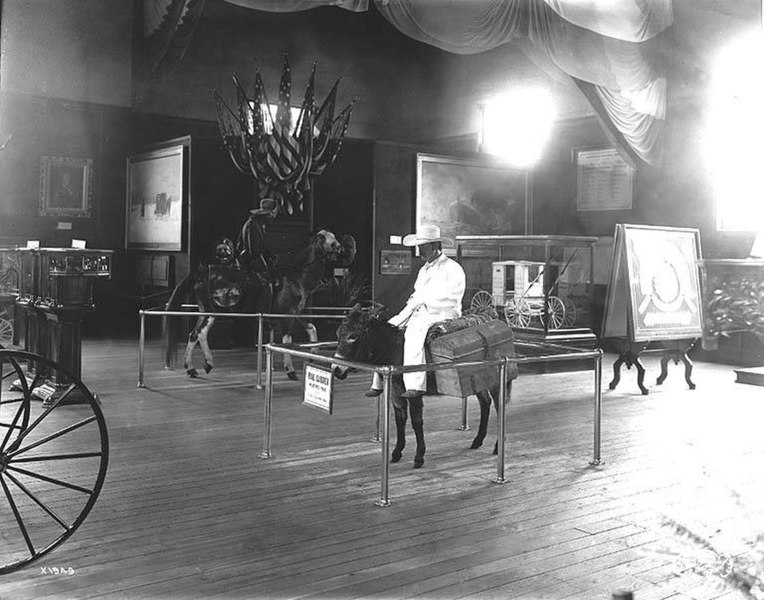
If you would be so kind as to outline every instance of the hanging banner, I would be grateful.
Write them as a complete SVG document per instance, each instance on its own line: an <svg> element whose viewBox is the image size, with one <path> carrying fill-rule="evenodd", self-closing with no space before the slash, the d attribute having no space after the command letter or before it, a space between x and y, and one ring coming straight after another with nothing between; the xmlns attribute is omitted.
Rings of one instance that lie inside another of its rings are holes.
<svg viewBox="0 0 764 600"><path fill-rule="evenodd" d="M613 254L602 326L602 337L620 337L635 341L685 339L702 336L702 314L698 264L701 256L699 231L695 229L618 224L615 233Z"/></svg>

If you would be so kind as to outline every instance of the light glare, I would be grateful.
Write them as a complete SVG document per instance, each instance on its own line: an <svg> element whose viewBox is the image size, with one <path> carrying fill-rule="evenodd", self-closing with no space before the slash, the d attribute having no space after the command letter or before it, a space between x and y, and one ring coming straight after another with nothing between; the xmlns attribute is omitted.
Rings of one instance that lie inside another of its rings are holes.
<svg viewBox="0 0 764 600"><path fill-rule="evenodd" d="M527 89L513 92L493 99L485 103L483 110L481 149L485 152L498 156L515 166L530 166L540 158L550 132L552 124L556 116L552 100L544 90Z"/></svg>

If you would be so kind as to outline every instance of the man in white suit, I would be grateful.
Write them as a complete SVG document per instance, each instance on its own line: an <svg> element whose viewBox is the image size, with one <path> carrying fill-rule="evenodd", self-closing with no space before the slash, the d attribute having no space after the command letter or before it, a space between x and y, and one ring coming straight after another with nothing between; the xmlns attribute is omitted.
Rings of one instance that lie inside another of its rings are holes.
<svg viewBox="0 0 764 600"><path fill-rule="evenodd" d="M442 243L453 244L453 240L441 236L440 228L435 225L423 225L414 233L407 235L403 238L403 245L409 247L418 246L420 256L426 261L419 271L414 286L414 290L403 309L396 315L390 318L387 322L400 328L405 328L403 365L416 365L426 362L424 345L427 332L430 326L437 322L461 316L466 280L464 271L459 264L442 253ZM426 371L402 374L406 390L402 397L411 399L421 395L426 391ZM382 377L375 373L371 389L366 392L366 396L373 397L379 395L382 390Z"/></svg>

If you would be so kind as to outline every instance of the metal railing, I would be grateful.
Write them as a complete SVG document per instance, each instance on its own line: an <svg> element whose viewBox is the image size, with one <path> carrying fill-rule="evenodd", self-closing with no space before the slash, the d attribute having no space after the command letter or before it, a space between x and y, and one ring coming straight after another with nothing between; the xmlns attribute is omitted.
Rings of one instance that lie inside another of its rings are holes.
<svg viewBox="0 0 764 600"><path fill-rule="evenodd" d="M232 313L206 312L195 310L170 311L158 308L144 309L139 310L140 327L139 332L139 361L138 388L145 388L145 352L146 330L145 320L147 316L194 317L202 317L258 319L257 338L257 354L256 389L263 389L262 381L264 336L264 320L285 319L326 320L345 318L345 313L351 308L315 307L310 310L327 311L337 311L339 314L314 314L302 313L298 314L254 313Z"/></svg>
<svg viewBox="0 0 764 600"><path fill-rule="evenodd" d="M504 357L479 361L458 361L443 363L406 366L387 365L377 366L324 356L291 347L274 344L266 344L266 374L264 416L263 450L259 457L266 459L272 458L272 403L273 399L272 370L273 353L284 354L321 364L338 365L372 373L379 373L383 379L383 392L378 401L385 403L381 413L381 486L380 499L375 502L380 506L389 506L389 458L390 414L392 399L392 375L424 371L432 371L493 365L499 367L500 384L497 426L498 454L496 483L505 483L505 416L506 392L508 380L507 371L509 363L526 364L592 359L594 366L594 392L593 460L589 464L598 465L601 461L600 451L601 441L601 411L602 349L588 350L567 347L563 353L531 356ZM545 349L546 345L521 342L514 346L531 346L536 349Z"/></svg>

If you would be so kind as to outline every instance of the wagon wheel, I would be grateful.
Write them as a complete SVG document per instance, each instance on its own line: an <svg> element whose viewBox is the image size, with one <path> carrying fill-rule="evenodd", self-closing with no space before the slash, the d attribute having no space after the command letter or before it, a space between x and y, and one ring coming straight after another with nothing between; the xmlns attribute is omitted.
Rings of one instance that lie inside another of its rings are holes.
<svg viewBox="0 0 764 600"><path fill-rule="evenodd" d="M532 316L529 304L523 299L511 298L505 306L505 319L510 326L517 327L526 327L530 324Z"/></svg>
<svg viewBox="0 0 764 600"><path fill-rule="evenodd" d="M578 312L574 302L571 298L567 296L560 298L563 304L565 312L565 316L564 320L563 325L569 327L574 325L577 321L578 316Z"/></svg>
<svg viewBox="0 0 764 600"><path fill-rule="evenodd" d="M470 308L473 312L493 306L493 299L492 295L488 292L484 290L480 290L474 294L471 300Z"/></svg>
<svg viewBox="0 0 764 600"><path fill-rule="evenodd" d="M3 309L0 313L0 348L3 348L11 346L13 342L13 336L14 330L12 321L6 318L7 312Z"/></svg>
<svg viewBox="0 0 764 600"><path fill-rule="evenodd" d="M547 324L550 329L559 329L565 321L566 314L565 313L565 307L562 301L557 296L550 296L547 301Z"/></svg>
<svg viewBox="0 0 764 600"><path fill-rule="evenodd" d="M55 362L31 353L7 349L0 351L0 365L2 372L0 383L0 539L0 575L22 568L52 551L72 535L86 518L96 501L105 479L108 461L108 438L105 420L99 405L92 394L82 382Z"/></svg>

